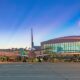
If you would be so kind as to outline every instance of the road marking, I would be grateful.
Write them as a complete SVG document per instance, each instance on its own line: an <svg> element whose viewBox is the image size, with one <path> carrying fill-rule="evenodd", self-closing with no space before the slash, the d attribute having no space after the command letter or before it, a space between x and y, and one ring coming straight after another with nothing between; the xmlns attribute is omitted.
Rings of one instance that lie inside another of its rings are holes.
<svg viewBox="0 0 80 80"><path fill-rule="evenodd" d="M59 77L57 76L48 76L44 75L34 76L9 76L5 75L7 76L0 76L1 77Z"/></svg>

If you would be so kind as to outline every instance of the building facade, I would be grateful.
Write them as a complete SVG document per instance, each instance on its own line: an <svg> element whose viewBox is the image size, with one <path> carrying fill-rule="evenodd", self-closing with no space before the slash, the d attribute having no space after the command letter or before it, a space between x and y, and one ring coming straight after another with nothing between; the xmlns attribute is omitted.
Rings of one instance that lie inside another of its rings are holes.
<svg viewBox="0 0 80 80"><path fill-rule="evenodd" d="M51 49L52 47L51 51L52 49L52 52L59 54L57 53L67 53L71 54L69 53L76 54L80 53L80 36L65 36L67 37L62 37L54 39L53 39L46 41L41 42L41 48L45 50L45 49L50 47Z"/></svg>

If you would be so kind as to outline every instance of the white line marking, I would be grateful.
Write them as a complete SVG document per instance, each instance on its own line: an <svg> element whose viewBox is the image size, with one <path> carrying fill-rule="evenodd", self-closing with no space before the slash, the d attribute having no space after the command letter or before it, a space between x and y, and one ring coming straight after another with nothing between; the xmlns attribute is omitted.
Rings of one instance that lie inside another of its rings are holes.
<svg viewBox="0 0 80 80"><path fill-rule="evenodd" d="M0 76L1 77L54 77L59 78L61 77L53 76L48 76L44 75L46 76Z"/></svg>

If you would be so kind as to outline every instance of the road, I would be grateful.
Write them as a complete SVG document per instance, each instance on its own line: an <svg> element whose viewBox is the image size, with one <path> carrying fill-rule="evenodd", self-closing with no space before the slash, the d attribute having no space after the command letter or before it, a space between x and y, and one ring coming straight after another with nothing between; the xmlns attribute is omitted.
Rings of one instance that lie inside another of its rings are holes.
<svg viewBox="0 0 80 80"><path fill-rule="evenodd" d="M26 63L18 63L4 64L0 64L0 80L80 80L80 63L47 63L43 62L45 63L36 63L32 64Z"/></svg>

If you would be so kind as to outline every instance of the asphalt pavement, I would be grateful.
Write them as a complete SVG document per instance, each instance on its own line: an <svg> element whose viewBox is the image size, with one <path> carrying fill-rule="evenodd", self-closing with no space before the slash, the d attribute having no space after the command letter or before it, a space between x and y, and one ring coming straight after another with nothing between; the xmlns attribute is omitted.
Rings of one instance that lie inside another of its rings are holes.
<svg viewBox="0 0 80 80"><path fill-rule="evenodd" d="M16 63L4 64L0 64L0 80L80 80L80 63L48 63L44 62L42 63L31 63L33 64L27 63Z"/></svg>

